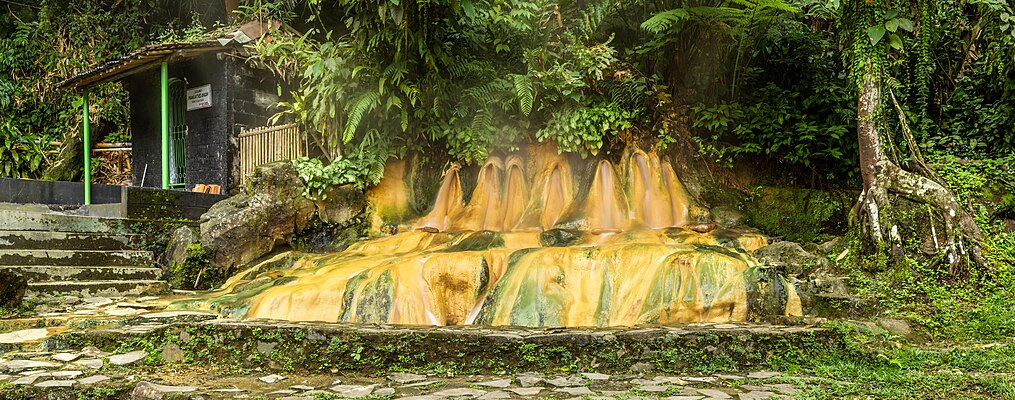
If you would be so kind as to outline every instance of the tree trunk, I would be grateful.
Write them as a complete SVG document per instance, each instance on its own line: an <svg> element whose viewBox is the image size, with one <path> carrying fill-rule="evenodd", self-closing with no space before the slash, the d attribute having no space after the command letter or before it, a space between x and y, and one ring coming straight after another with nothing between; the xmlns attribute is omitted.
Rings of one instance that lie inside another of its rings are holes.
<svg viewBox="0 0 1015 400"><path fill-rule="evenodd" d="M239 8L239 0L224 0L224 5L226 16L227 21L231 23L237 22L238 15L236 13Z"/></svg>
<svg viewBox="0 0 1015 400"><path fill-rule="evenodd" d="M878 241L882 240L883 232L880 222L881 207L887 203L887 194L884 187L878 186L878 171L877 166L883 162L885 158L880 136L875 119L876 111L881 103L881 87L872 70L871 60L867 60L865 73L858 99L858 120L857 127L861 176L863 180L863 187L858 204L858 212L864 212L868 218L866 233Z"/></svg>
<svg viewBox="0 0 1015 400"><path fill-rule="evenodd" d="M898 225L913 221L899 221L897 215L891 211L891 196L899 196L915 202L928 205L943 223L944 245L938 248L946 253L950 272L953 276L959 275L962 267L970 262L989 267L980 250L981 231L970 214L960 206L948 188L930 178L904 170L886 156L878 125L877 112L882 103L882 86L873 70L872 61L869 57L866 62L858 100L858 136L861 176L863 180L863 189L854 210L861 230L881 252L881 245L887 244L901 250L903 241L898 232Z"/></svg>

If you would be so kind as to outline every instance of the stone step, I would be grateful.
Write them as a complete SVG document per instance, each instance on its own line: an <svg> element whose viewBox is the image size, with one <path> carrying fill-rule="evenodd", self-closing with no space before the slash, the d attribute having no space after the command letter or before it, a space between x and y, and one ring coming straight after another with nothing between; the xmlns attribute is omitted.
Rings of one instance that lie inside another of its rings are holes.
<svg viewBox="0 0 1015 400"><path fill-rule="evenodd" d="M167 282L156 280L110 280L106 281L37 282L29 283L27 297L40 297L74 295L85 297L114 297L160 295L170 293L171 289Z"/></svg>
<svg viewBox="0 0 1015 400"><path fill-rule="evenodd" d="M553 371L595 368L597 372L629 374L633 371L661 370L674 372L747 370L771 366L773 356L788 365L807 366L812 359L838 359L849 352L841 333L835 330L809 326L785 326L739 323L700 323L649 327L593 329L586 328L448 327L423 327L345 323L341 324L299 323L277 321L216 319L207 321L160 324L146 323L122 328L71 330L48 337L44 346L51 351L91 345L106 351L143 350L207 365L215 364L269 372L317 371L326 370L371 374L418 369L422 366L453 366L458 373L497 373L531 371Z"/></svg>
<svg viewBox="0 0 1015 400"><path fill-rule="evenodd" d="M108 250L0 250L0 266L40 265L53 266L85 266L89 265L108 266L149 266L153 264L153 254L147 251L127 250L112 251Z"/></svg>
<svg viewBox="0 0 1015 400"><path fill-rule="evenodd" d="M64 325L70 318L63 316L57 317L53 315L48 317L33 317L4 319L0 319L0 334L23 330L56 327Z"/></svg>
<svg viewBox="0 0 1015 400"><path fill-rule="evenodd" d="M0 230L0 250L7 249L71 249L94 250L125 250L138 249L143 242L144 237L140 235L122 234L98 233L57 232L43 231L16 231Z"/></svg>
<svg viewBox="0 0 1015 400"><path fill-rule="evenodd" d="M33 265L29 266L0 266L0 271L8 270L24 277L30 282L63 281L91 281L114 280L157 280L161 278L162 273L161 269L152 267L124 266L56 266Z"/></svg>
<svg viewBox="0 0 1015 400"><path fill-rule="evenodd" d="M105 218L54 213L47 213L23 211L14 211L2 210L0 214L0 227L10 231L47 231L89 233L131 233L128 220L116 218Z"/></svg>

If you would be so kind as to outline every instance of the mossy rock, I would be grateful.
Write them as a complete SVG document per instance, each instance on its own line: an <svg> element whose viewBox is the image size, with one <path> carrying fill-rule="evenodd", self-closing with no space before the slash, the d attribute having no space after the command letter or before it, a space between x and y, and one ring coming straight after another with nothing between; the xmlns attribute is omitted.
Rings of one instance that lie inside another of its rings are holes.
<svg viewBox="0 0 1015 400"><path fill-rule="evenodd" d="M855 193L844 191L827 191L807 189L763 187L754 190L752 195L740 199L737 208L742 212L743 218L742 223L759 229L769 235L800 243L824 241L834 236L842 236L847 230L849 212L856 198Z"/></svg>

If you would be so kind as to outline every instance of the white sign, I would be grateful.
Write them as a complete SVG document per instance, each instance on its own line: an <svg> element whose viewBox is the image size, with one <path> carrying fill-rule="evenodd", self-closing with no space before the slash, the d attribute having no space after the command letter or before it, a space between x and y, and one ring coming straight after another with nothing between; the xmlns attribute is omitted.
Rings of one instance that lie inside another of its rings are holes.
<svg viewBox="0 0 1015 400"><path fill-rule="evenodd" d="M212 92L210 83L202 86L197 87L186 90L187 104L186 110L189 111L212 107L212 100L211 96Z"/></svg>

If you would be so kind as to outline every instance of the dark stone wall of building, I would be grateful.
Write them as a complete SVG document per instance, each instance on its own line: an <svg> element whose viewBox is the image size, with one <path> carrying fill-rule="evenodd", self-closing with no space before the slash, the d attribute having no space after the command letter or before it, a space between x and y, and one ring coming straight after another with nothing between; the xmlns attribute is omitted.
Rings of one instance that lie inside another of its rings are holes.
<svg viewBox="0 0 1015 400"><path fill-rule="evenodd" d="M160 113L160 70L156 68L148 71L133 75L126 80L130 102L130 128L132 139L132 160L133 186L153 187L161 187L161 148ZM170 75L175 69L170 65Z"/></svg>
<svg viewBox="0 0 1015 400"><path fill-rule="evenodd" d="M169 76L184 80L188 89L211 84L212 104L210 108L188 111L186 117L188 127L186 157L186 179L188 191L198 184L214 184L222 186L225 193L235 193L239 191L240 172L238 162L238 134L242 128L264 126L273 113L268 106L278 101L276 81L269 71L250 67L241 58L229 53L212 53L169 65ZM159 69L156 68L127 78L131 107L131 127L133 147L134 186L161 187L161 126Z"/></svg>
<svg viewBox="0 0 1015 400"><path fill-rule="evenodd" d="M244 127L257 127L265 125L274 113L268 108L279 100L276 81L269 71L251 67L241 59L230 59L232 79L231 86L233 96L230 111L234 113L234 122L238 130Z"/></svg>
<svg viewBox="0 0 1015 400"><path fill-rule="evenodd" d="M177 64L186 81L188 89L211 84L211 108L188 111L186 117L188 127L187 144L187 190L191 189L197 184L208 184L219 185L227 191L231 183L229 166L232 160L232 153L230 149L230 124L228 119L230 90L225 73L227 55L210 53Z"/></svg>
<svg viewBox="0 0 1015 400"><path fill-rule="evenodd" d="M243 128L253 128L267 125L274 112L270 107L279 100L277 82L274 77L269 71L252 67L241 58L230 58L228 70L230 77L231 100L230 111L232 127L232 154L238 154L238 141L237 136ZM232 182L241 182L239 161L238 156L230 166ZM236 194L241 188L232 186L229 193Z"/></svg>

